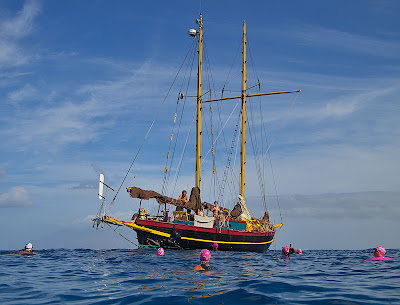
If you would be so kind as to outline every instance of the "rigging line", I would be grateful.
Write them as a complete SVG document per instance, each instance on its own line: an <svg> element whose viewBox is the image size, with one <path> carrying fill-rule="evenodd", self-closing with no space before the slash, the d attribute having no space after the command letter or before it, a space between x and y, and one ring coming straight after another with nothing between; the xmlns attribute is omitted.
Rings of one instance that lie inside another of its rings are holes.
<svg viewBox="0 0 400 305"><path fill-rule="evenodd" d="M280 204L280 202L277 189L276 181L273 168L272 166L272 162L270 154L267 155L269 155L269 159L270 163L271 171L272 176L274 185L275 193L278 205L279 212L281 220L281 223L283 223L281 211Z"/></svg>
<svg viewBox="0 0 400 305"><path fill-rule="evenodd" d="M239 104L239 102L238 102L233 109L231 113L227 119L221 130L216 138L212 144L213 145L215 145L216 142L226 126L229 121L235 110ZM209 149L206 154L202 160L201 164L203 164L203 163L207 157L211 150L212 149Z"/></svg>
<svg viewBox="0 0 400 305"><path fill-rule="evenodd" d="M283 222L281 210L280 206L280 202L278 194L276 181L272 164L272 161L270 152L268 152L269 161L270 165L271 173L273 181L275 194L278 206L279 213L281 221L281 223ZM267 133L265 130L265 126L263 120L263 115L261 101L261 96L259 102L261 118L262 122L261 131L262 134L265 133L265 138L267 146L268 146L268 138ZM264 202L265 208L266 211L267 209L266 202ZM261 141L263 146L264 148L264 141ZM263 172L265 172L264 169ZM264 166L264 161L263 164Z"/></svg>
<svg viewBox="0 0 400 305"><path fill-rule="evenodd" d="M207 22L214 23L222 24L237 25L242 25L242 23L240 23L232 21L227 21L207 19L203 19L203 22Z"/></svg>
<svg viewBox="0 0 400 305"><path fill-rule="evenodd" d="M170 163L170 168L172 168L172 166L174 158L178 140L182 122L184 111L187 99L186 96L189 89L189 86L193 69L195 56L194 57L194 53L191 54L193 54L192 63L190 70L189 76L186 87L185 96L183 106L182 108L178 126L178 131L176 136L175 139L173 151ZM167 179L168 179L170 175L170 171L168 169L167 174Z"/></svg>
<svg viewBox="0 0 400 305"><path fill-rule="evenodd" d="M263 154L262 159L263 160L269 151L278 134L289 114L294 104L295 103L300 92L298 92L295 98L286 114L286 115L281 124L272 141L268 147L267 148L266 152ZM251 179L253 177L252 175Z"/></svg>
<svg viewBox="0 0 400 305"><path fill-rule="evenodd" d="M235 173L236 160L237 160L238 153L240 141L240 137L237 137L236 142L236 150L234 155L235 157L233 161L233 166L232 166L230 171L231 173L231 177L230 182L228 185L228 189L229 193L226 197L229 195L232 200L232 202L236 202L237 200L237 195L235 194L239 194L239 180Z"/></svg>
<svg viewBox="0 0 400 305"><path fill-rule="evenodd" d="M255 62L252 55L250 44L250 43L247 39L247 43L250 56L253 70L253 72L255 75L257 79L259 88L261 87L260 81L258 75L256 68ZM252 86L251 88L253 88Z"/></svg>
<svg viewBox="0 0 400 305"><path fill-rule="evenodd" d="M230 151L228 151L227 156L227 163L225 167L224 173L221 190L220 189L220 193L221 195L224 191L226 183L227 185L228 173L229 169L231 166L231 158L234 147L234 142L235 144L236 139L235 139L238 133L239 128L239 124L241 116L241 111L238 116L237 124L236 125L235 130L231 144Z"/></svg>
<svg viewBox="0 0 400 305"><path fill-rule="evenodd" d="M258 148L256 138L256 134L254 128L254 122L252 104L251 102L249 107L250 111L250 118L251 119L246 121L248 121L249 132L252 145L254 158L256 165L256 169L258 177L261 194L264 204L265 202L265 187L264 182L262 179L261 167L260 166L260 161L258 157ZM250 121L252 122L253 126L250 125Z"/></svg>
<svg viewBox="0 0 400 305"><path fill-rule="evenodd" d="M185 107L187 90L186 89L185 95L185 99L183 102L183 106L180 117L177 135L174 135L175 125L176 119L176 115L178 111L180 96L178 98L176 105L174 120L174 121L171 133L171 139L169 144L167 157L166 164L166 168L164 178L164 180L161 193L163 194L164 192L168 187L168 182L169 172L170 174L169 168L172 168L172 164L173 162L176 145L179 135L180 127L182 119L183 113ZM189 65L188 65L184 74L181 85L179 91L181 92L186 76L187 72L189 69ZM169 153L171 149L172 143L172 137L174 137L174 142L175 144L173 152L171 157L169 160ZM193 61L192 63L191 69L190 71L192 71L193 67ZM193 58L194 60L194 55L192 51ZM189 75L191 75L191 72L190 73ZM190 82L190 77L189 80Z"/></svg>
<svg viewBox="0 0 400 305"><path fill-rule="evenodd" d="M173 181L175 181L172 192L170 193L172 194L174 193L176 188L177 180L179 176L180 171L182 162L186 149L187 145L190 135L191 129L195 120L197 111L197 108L194 113L190 127L188 132L184 146L180 159L178 163L177 169L175 175L173 179Z"/></svg>
<svg viewBox="0 0 400 305"><path fill-rule="evenodd" d="M265 134L266 141L268 147L268 140L267 135L265 131L265 127L263 118L262 105L261 101L261 97L259 97L259 105L261 120L261 127L260 125L261 133L260 137L261 139L261 144L262 146L261 151L264 151L264 140L263 142L264 136L264 132ZM262 162L263 170L262 169L263 176L263 180L265 183L265 164L266 163ZM266 199L264 202L265 211L267 211ZM270 158L271 164L272 167L272 162ZM265 189L264 191L264 197L265 195Z"/></svg>
<svg viewBox="0 0 400 305"><path fill-rule="evenodd" d="M211 86L212 84L214 96L216 97L215 92L216 94L216 90L213 78L213 76L211 68L210 60L208 54L208 49L206 43L206 41L203 41L203 43L204 49L203 47L205 57L205 61L207 69L208 71L209 69L209 74L206 76L210 78L209 83L209 85L211 91ZM208 93L208 91L204 94L204 95Z"/></svg>
<svg viewBox="0 0 400 305"><path fill-rule="evenodd" d="M222 95L223 95L224 90L229 78L234 65L236 61L236 59L240 49L241 49L241 44L238 44L237 50L235 55L234 60L231 65L229 72L225 81L224 86L223 84ZM231 82L233 80L232 78Z"/></svg>
<svg viewBox="0 0 400 305"><path fill-rule="evenodd" d="M118 194L124 183L129 173L145 142L149 134L155 123L156 119L157 119L166 100L176 80L190 51L191 50L196 39L194 38L191 46L186 54L186 55L168 91L163 101L160 106L160 107L153 120L137 152L127 172L112 201L107 211L109 211L112 206L114 203Z"/></svg>
<svg viewBox="0 0 400 305"><path fill-rule="evenodd" d="M117 227L118 228L117 226L114 230L111 226L111 225L106 222L106 223L114 232L118 234L123 238L132 244L138 247L139 249L139 245L138 245L122 235L122 234L116 231Z"/></svg>
<svg viewBox="0 0 400 305"><path fill-rule="evenodd" d="M97 214L97 216L101 217L99 216L101 216L101 212L103 211L103 207L105 207L106 196L107 194L108 188L105 188L105 192L103 197L102 195L103 199L101 205Z"/></svg>
<svg viewBox="0 0 400 305"><path fill-rule="evenodd" d="M172 189L170 192L172 198L176 188L178 177L179 177L180 169L182 161L186 147L189 135L192 127L193 121L192 122L189 129L187 138L182 152L181 157L178 163L173 180L172 181ZM189 86L192 74L195 59L194 52L193 54L192 63L189 75L187 82L185 94L185 101L181 114L179 125L179 129L180 129L181 123L183 118L184 108L187 98L187 94L189 90ZM175 149L177 144L178 136L175 143L174 152L174 156L175 154ZM172 167L172 160L171 162L171 169Z"/></svg>

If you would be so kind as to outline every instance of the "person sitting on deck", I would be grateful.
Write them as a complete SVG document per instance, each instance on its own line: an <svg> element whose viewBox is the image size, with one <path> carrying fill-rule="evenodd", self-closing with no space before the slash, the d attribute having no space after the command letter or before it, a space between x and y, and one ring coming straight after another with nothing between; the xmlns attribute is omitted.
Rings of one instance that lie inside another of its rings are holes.
<svg viewBox="0 0 400 305"><path fill-rule="evenodd" d="M180 195L179 194L178 200L181 200L185 202L186 203L188 202L187 191L185 190L184 189ZM176 209L176 211L184 211L184 208L182 207L177 206Z"/></svg>
<svg viewBox="0 0 400 305"><path fill-rule="evenodd" d="M204 208L203 204L201 204L200 209L197 210L197 215L205 217L203 216L205 216L204 213Z"/></svg>
<svg viewBox="0 0 400 305"><path fill-rule="evenodd" d="M209 271L213 269L209 264L210 259L211 255L210 251L206 249L204 249L201 251L200 258L200 265L195 266L194 270L197 271Z"/></svg>

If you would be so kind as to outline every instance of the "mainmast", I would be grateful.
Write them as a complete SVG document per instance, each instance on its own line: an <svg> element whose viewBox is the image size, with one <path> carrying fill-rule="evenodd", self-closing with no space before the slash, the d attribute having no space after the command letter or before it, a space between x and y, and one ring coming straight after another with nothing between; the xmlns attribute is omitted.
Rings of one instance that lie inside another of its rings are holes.
<svg viewBox="0 0 400 305"><path fill-rule="evenodd" d="M242 132L241 149L241 166L240 189L240 194L244 199L245 179L245 165L246 161L245 154L245 145L246 141L245 138L246 116L246 102L247 98L262 96L283 94L300 92L300 90L271 92L251 94L247 94L246 90L246 85L247 81L246 76L246 45L247 41L246 36L246 24L244 21L243 30L243 49L242 53L243 57L242 64L242 92L241 96L236 96L205 100L203 102L201 95L201 77L202 55L202 45L203 41L202 32L202 14L196 21L199 26L199 31L192 30L193 36L199 34L199 48L198 77L197 106L197 129L196 152L196 186L200 187L200 167L201 135L201 104L210 102L231 100L240 98L242 102L242 124L241 128Z"/></svg>
<svg viewBox="0 0 400 305"><path fill-rule="evenodd" d="M242 70L242 93L241 97L242 103L242 132L241 155L241 171L240 190L240 194L244 199L245 177L245 142L246 144L245 137L246 112L246 81L247 83L246 76L246 24L244 21L243 32L243 48L242 55L243 53Z"/></svg>
<svg viewBox="0 0 400 305"><path fill-rule="evenodd" d="M197 130L196 137L196 184L195 182L196 187L200 188L200 183L201 179L200 175L201 155L201 114L202 106L201 108L202 98L202 80L201 76L202 68L202 51L203 35L202 13L196 21L199 26L199 32L198 30L199 38L198 63L198 74L197 97L197 125L196 132Z"/></svg>

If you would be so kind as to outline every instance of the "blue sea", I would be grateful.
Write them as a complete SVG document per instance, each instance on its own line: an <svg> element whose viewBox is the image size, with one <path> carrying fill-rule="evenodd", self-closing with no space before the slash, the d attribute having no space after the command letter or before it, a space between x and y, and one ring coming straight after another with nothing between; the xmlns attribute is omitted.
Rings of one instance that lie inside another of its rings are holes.
<svg viewBox="0 0 400 305"><path fill-rule="evenodd" d="M121 250L58 249L36 251L37 255L14 255L14 251L0 251L0 304L194 304L374 304L400 304L400 250L388 250L387 256L395 258L389 261L362 262L372 256L373 249L352 251L348 250L305 250L302 255L293 255L288 259L282 259L280 253L270 250L265 253L246 253L212 252L211 264L215 269L210 272L194 272L192 268L199 263L199 251L166 250L163 257L158 257L155 250L147 249Z"/></svg>

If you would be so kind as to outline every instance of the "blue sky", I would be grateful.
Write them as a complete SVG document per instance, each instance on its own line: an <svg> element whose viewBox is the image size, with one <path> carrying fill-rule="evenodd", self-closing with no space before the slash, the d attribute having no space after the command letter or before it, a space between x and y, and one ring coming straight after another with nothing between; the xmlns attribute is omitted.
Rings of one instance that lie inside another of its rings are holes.
<svg viewBox="0 0 400 305"><path fill-rule="evenodd" d="M111 248L132 246L110 230L93 230L90 220L101 205L97 197L98 174L104 173L108 184L118 188L192 41L186 32L196 26L194 20L203 12L206 44L214 78L225 81L241 40L242 22L246 20L251 56L256 65L263 91L302 90L270 150L284 226L277 236L275 247L290 244L307 249L367 249L381 244L387 248L400 248L397 224L400 217L400 142L399 107L400 79L400 22L398 18L399 1L250 1L173 1L118 1L13 1L0 1L0 212L2 216L0 242L0 249L18 249L30 241L37 248ZM124 187L134 183L141 188L160 190L177 92L170 96ZM276 132L295 96L266 99L266 115L273 136ZM111 212L115 217L128 218L137 208L123 190ZM190 159L182 171L182 178L172 195L176 196L181 188L194 181ZM256 213L262 210L253 188L257 180L251 180L246 191L248 203ZM271 217L279 222L279 212L272 197L269 202ZM189 130L190 117L183 128ZM250 164L248 172L249 179L253 169Z"/></svg>

